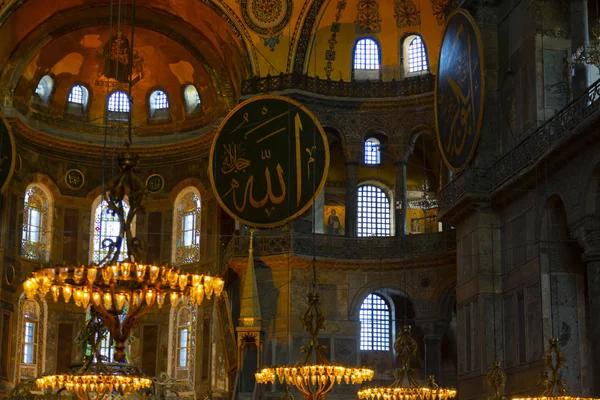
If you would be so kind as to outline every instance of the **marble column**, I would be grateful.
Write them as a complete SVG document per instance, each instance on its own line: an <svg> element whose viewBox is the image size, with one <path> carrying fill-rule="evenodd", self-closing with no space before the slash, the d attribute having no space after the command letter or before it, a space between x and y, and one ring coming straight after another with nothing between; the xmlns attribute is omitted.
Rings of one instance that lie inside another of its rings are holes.
<svg viewBox="0 0 600 400"><path fill-rule="evenodd" d="M571 47L572 53L585 46L589 46L588 13L587 4L589 0L571 0L570 10L571 12ZM574 74L572 80L572 92L573 98L576 98L587 90L589 83L589 66L581 64L574 64Z"/></svg>
<svg viewBox="0 0 600 400"><path fill-rule="evenodd" d="M588 296L587 300L589 313L588 342L589 347L588 352L591 356L589 360L590 371L587 376L596 377L600 376L600 357L598 357L600 350L600 318L596 318L600 313L600 246L595 249L586 251L583 256L583 260L586 265L587 273L587 280ZM597 395L600 391L600 381L597 379L591 379L589 388L591 393Z"/></svg>
<svg viewBox="0 0 600 400"><path fill-rule="evenodd" d="M350 237L357 237L358 189L358 177L359 155L359 148L355 147L349 147L344 150L346 160L345 164L346 168L346 176L345 215L345 236Z"/></svg>
<svg viewBox="0 0 600 400"><path fill-rule="evenodd" d="M396 200L395 209L395 236L400 237L406 235L406 219L407 199L406 176L407 162L403 159L395 161L396 174L395 189Z"/></svg>

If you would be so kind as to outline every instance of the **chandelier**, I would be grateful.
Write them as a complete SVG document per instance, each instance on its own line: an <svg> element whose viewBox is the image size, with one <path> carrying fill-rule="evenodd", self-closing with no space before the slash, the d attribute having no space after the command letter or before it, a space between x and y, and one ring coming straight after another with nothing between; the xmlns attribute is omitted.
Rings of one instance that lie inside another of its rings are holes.
<svg viewBox="0 0 600 400"><path fill-rule="evenodd" d="M374 373L373 369L348 367L330 364L325 354L326 347L318 343L318 332L325 327L327 318L325 313L320 304L320 295L314 291L315 284L313 284L313 292L308 294L308 308L301 314L301 321L310 338L309 346L303 346L301 351L304 355L297 365L291 366L284 366L265 368L255 374L256 380L259 384L275 383L277 378L280 383L294 386L303 394L305 400L322 400L327 393L337 384L360 384L373 378ZM310 363L314 354L317 364Z"/></svg>
<svg viewBox="0 0 600 400"><path fill-rule="evenodd" d="M92 309L90 320L86 324L83 334L86 352L82 363L74 365L76 371L70 374L50 375L42 376L36 379L36 386L45 392L62 389L73 392L78 399L85 400L91 399L90 393L95 393L94 400L102 400L116 391L122 394L130 394L148 388L152 385L152 380L142 375L137 367L120 363L112 364L104 363L103 357L100 353L100 345L107 333L100 319L100 315Z"/></svg>
<svg viewBox="0 0 600 400"><path fill-rule="evenodd" d="M541 379L537 383L540 390L540 395L524 398L514 398L511 400L599 400L594 398L576 397L570 396L566 387L566 381L560 378L560 369L564 366L566 359L566 355L561 351L556 337L549 339L549 346L543 356L543 361L545 367L541 374Z"/></svg>
<svg viewBox="0 0 600 400"><path fill-rule="evenodd" d="M438 204L436 199L430 198L429 193L430 187L428 181L425 179L422 184L423 198L417 200L413 200L408 202L410 208L424 210L422 211L427 211L438 208Z"/></svg>
<svg viewBox="0 0 600 400"><path fill-rule="evenodd" d="M420 387L414 377L414 373L410 366L411 359L416 355L417 347L417 343L411 336L411 326L405 325L395 341L394 346L397 356L401 363L401 367L394 372L395 378L394 382L388 387L371 387L363 389L358 392L359 399L364 400L378 400L382 398L388 400L445 400L454 398L457 393L455 389L449 389L440 387L435 383L434 376L428 376L426 385Z"/></svg>

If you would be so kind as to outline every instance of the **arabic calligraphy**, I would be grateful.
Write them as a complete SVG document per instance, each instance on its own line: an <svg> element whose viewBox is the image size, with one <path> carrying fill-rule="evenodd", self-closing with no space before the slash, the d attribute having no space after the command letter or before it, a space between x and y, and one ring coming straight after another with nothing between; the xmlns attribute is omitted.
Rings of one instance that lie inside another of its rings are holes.
<svg viewBox="0 0 600 400"><path fill-rule="evenodd" d="M449 17L447 24L440 54L439 71L436 88L436 122L440 149L447 166L454 171L461 169L470 161L474 154L481 128L483 114L484 96L483 65L481 42L478 29L470 14L463 10L458 10Z"/></svg>
<svg viewBox="0 0 600 400"><path fill-rule="evenodd" d="M328 144L322 128L309 111L299 103L285 97L265 95L253 98L239 105L222 123L212 145L209 164L209 176L220 205L233 217L251 226L262 227L280 226L308 209L325 183L329 162Z"/></svg>
<svg viewBox="0 0 600 400"><path fill-rule="evenodd" d="M84 177L82 172L78 170L74 169L67 171L67 172L65 176L65 180L68 186L72 189L79 189L83 186L84 182Z"/></svg>

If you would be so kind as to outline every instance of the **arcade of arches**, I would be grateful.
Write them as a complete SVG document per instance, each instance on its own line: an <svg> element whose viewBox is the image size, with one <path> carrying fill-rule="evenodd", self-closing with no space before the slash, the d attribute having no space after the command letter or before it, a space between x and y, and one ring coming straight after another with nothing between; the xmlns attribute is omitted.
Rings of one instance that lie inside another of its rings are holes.
<svg viewBox="0 0 600 400"><path fill-rule="evenodd" d="M572 74L564 73L565 60L595 37L589 33L599 18L597 6L586 0L72 0L0 0L0 109L14 136L17 155L14 172L0 199L0 396L15 396L15 388L40 374L65 372L84 355L77 338L86 321L86 313L73 305L26 299L21 284L40 265L91 263L103 258L102 240L118 233L118 223L102 201L102 188L114 172L115 156L125 143L131 121L133 148L141 157L139 172L148 189L148 209L133 222L136 235L143 240L146 260L174 264L186 271L211 271L224 277L227 300L196 307L183 303L167 312L151 312L139 322L126 346L127 361L163 383L155 398L211 396L222 399L278 399L285 394L283 385L256 386L253 374L258 365L294 364L307 337L298 318L310 289L312 259L315 254L318 286L329 321L321 336L331 362L372 367L376 383L391 384L396 361L392 344L403 325L410 324L419 347L413 367L420 383L430 374L441 384L458 388L459 399L484 399L490 394L486 376L494 360L500 360L507 375L505 395L526 397L537 393L536 383L543 368L542 356L549 338L557 337L568 359L561 374L573 396L600 394L600 319L600 260L600 155L597 69L575 67ZM281 228L256 231L254 258L262 345L240 357L237 336L242 302L242 281L247 265L249 229L226 214L217 203L207 172L210 147L220 122L241 101L266 93L287 96L305 105L320 121L329 142L330 164L326 184L310 210ZM477 152L468 168L452 174L439 152L434 119L434 87L444 22L456 6L469 10L479 25L484 52L486 109ZM329 399L355 399L357 386L332 390ZM102 354L109 362L114 355L110 338L101 344ZM168 385L168 377L177 380L179 391Z"/></svg>

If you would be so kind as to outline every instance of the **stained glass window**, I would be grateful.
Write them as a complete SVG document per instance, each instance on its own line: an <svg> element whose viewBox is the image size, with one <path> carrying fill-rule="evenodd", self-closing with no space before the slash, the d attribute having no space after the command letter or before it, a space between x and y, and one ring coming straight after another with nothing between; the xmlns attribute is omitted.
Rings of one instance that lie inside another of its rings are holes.
<svg viewBox="0 0 600 400"><path fill-rule="evenodd" d="M368 38L362 38L356 43L354 55L354 69L379 70L380 66L379 53L379 46L375 40Z"/></svg>
<svg viewBox="0 0 600 400"><path fill-rule="evenodd" d="M176 310L172 310L176 313L175 317L174 326L176 336L175 359L175 368L174 375L179 379L191 379L192 377L190 373L193 359L193 350L195 346L195 335L196 313L196 309L189 304L183 304Z"/></svg>
<svg viewBox="0 0 600 400"><path fill-rule="evenodd" d="M108 206L107 201L103 201L97 205L93 211L94 221L92 243L92 262L100 264L108 254L110 248L103 246L103 242L116 241L120 233L120 222L118 216L114 215ZM119 257L119 261L123 261L127 256L127 242L123 240ZM125 212L125 219L129 211L129 204L123 200L123 208ZM132 227L136 224L132 223Z"/></svg>
<svg viewBox="0 0 600 400"><path fill-rule="evenodd" d="M372 293L367 296L361 305L359 317L361 323L360 350L371 351L371 350L382 351L389 351L390 347L390 333L391 315L389 307L386 301L381 296Z"/></svg>
<svg viewBox="0 0 600 400"><path fill-rule="evenodd" d="M415 72L426 71L428 68L427 57L424 44L422 38L419 36L414 36L414 37L406 39L410 41L408 48L409 71L410 73Z"/></svg>
<svg viewBox="0 0 600 400"><path fill-rule="evenodd" d="M375 138L370 138L365 141L364 152L364 156L365 164L376 165L380 164L380 141Z"/></svg>
<svg viewBox="0 0 600 400"><path fill-rule="evenodd" d="M45 338L46 310L44 301L31 300L22 296L19 301L19 307L20 311L19 322L17 333L17 351L16 356L17 364L16 376L19 380L38 376L42 371L43 366L41 361L45 351Z"/></svg>
<svg viewBox="0 0 600 400"><path fill-rule="evenodd" d="M192 188L188 188L183 191L178 198L175 209L175 227L176 234L174 240L175 247L174 252L173 263L180 264L196 262L200 260L200 235L201 227L200 223L201 203L200 197L196 190Z"/></svg>
<svg viewBox="0 0 600 400"><path fill-rule="evenodd" d="M391 215L390 200L387 194L380 187L373 185L363 185L358 187L358 236L362 237L375 236L391 236Z"/></svg>
<svg viewBox="0 0 600 400"><path fill-rule="evenodd" d="M41 187L36 185L28 187L25 194L23 219L22 234L22 242L21 255L26 258L43 261L48 261L49 257L50 229L49 224L51 220L50 216L51 212L48 197L45 192Z"/></svg>
<svg viewBox="0 0 600 400"><path fill-rule="evenodd" d="M99 346L99 352L103 362L114 362L115 342L106 328L102 328L106 331L96 333L96 335L104 334ZM123 311L119 315L119 319L122 324L129 310L129 304L126 302L123 307ZM86 314L86 323L90 321L92 317L90 310L88 307ZM87 344L86 349L86 355L90 356L91 352L91 348L89 344ZM127 346L125 351L127 360L129 357L129 349Z"/></svg>

